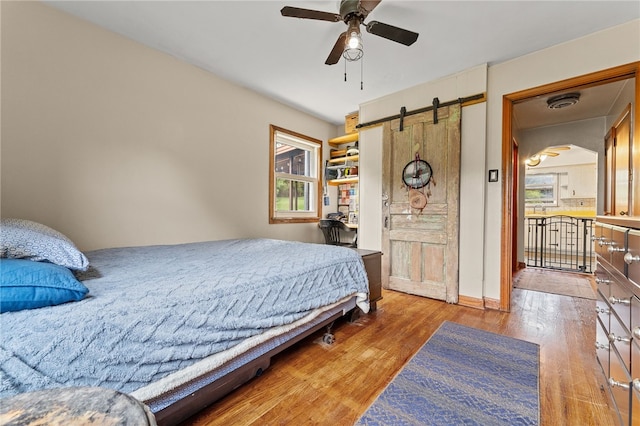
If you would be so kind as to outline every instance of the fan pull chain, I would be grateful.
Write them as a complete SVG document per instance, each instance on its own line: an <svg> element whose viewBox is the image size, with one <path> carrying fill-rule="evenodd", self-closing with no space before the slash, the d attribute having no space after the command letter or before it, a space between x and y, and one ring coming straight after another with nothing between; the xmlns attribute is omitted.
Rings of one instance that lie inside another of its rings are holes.
<svg viewBox="0 0 640 426"><path fill-rule="evenodd" d="M361 90L363 90L363 65L364 59L363 57L360 61L361 65Z"/></svg>
<svg viewBox="0 0 640 426"><path fill-rule="evenodd" d="M345 57L344 62L344 68L345 66L344 73L344 80L346 83L347 79L347 61Z"/></svg>

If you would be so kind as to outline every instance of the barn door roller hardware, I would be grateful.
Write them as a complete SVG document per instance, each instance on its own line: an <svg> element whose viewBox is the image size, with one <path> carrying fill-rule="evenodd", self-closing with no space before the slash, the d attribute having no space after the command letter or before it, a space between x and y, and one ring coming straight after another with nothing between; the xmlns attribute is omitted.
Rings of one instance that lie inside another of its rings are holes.
<svg viewBox="0 0 640 426"><path fill-rule="evenodd" d="M411 111L406 111L405 107L401 107L401 113L399 114L382 118L368 122L359 124L355 127L359 129L379 124L396 119L401 119L400 126L400 130L402 130L404 125L404 117L428 111L434 110L434 123L437 123L437 108L456 104L460 103L463 107L486 101L486 93L482 93L445 102L440 102L437 97L433 99L433 104L429 106Z"/></svg>

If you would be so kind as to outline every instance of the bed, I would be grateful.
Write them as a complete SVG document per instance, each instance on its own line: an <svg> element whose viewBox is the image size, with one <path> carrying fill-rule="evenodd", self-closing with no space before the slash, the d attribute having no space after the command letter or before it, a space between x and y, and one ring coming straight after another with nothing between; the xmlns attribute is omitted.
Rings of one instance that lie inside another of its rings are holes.
<svg viewBox="0 0 640 426"><path fill-rule="evenodd" d="M354 309L368 312L368 283L362 260L354 250L335 246L265 239L244 239L157 246L105 249L80 254L86 257L74 271L75 277L88 291L69 302L29 309L3 310L0 319L2 334L0 346L0 398L47 388L78 386L103 387L129 394L149 406L159 424L176 424L205 407L266 369L272 356ZM27 256L19 259L29 267L55 264L49 259L35 261ZM10 256L5 246L5 229L3 225L3 282Z"/></svg>

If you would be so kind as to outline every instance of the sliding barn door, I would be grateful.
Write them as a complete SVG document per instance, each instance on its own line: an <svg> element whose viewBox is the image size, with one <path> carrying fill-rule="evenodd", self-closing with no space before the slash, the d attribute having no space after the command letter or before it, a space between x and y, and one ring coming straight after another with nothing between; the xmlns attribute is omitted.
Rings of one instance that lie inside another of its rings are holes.
<svg viewBox="0 0 640 426"><path fill-rule="evenodd" d="M460 155L460 105L438 108L438 123L434 124L432 111L405 117L401 132L399 119L384 123L383 157L383 234L382 238L383 254L383 287L454 303L458 302L458 255ZM431 165L434 179L429 188L422 188L431 192L426 206L422 211L411 208L408 191L402 180L403 169L417 154Z"/></svg>

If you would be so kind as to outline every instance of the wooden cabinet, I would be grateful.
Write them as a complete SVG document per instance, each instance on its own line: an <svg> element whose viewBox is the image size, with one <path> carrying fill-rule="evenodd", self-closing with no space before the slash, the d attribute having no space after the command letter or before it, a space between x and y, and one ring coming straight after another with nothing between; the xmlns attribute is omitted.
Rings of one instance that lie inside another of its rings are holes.
<svg viewBox="0 0 640 426"><path fill-rule="evenodd" d="M576 166L567 167L568 173L560 173L559 178L560 198L566 199L577 198L596 198L597 194L597 166L595 163Z"/></svg>
<svg viewBox="0 0 640 426"><path fill-rule="evenodd" d="M640 164L634 164L634 158L640 158L637 153L640 149L640 142L633 141L631 128L631 105L629 104L616 121L605 137L605 214L612 216L627 216L640 215L640 182L634 182L633 177L634 169L640 168Z"/></svg>
<svg viewBox="0 0 640 426"><path fill-rule="evenodd" d="M594 240L597 256L596 282L598 286L596 306L596 353L597 359L607 379L611 396L619 415L620 423L624 425L640 424L640 218L617 218L606 216L598 216Z"/></svg>
<svg viewBox="0 0 640 426"><path fill-rule="evenodd" d="M362 257L369 282L370 313L376 311L377 307L377 301L382 300L381 286L381 259L382 253L378 251L359 249L355 249L360 255Z"/></svg>

